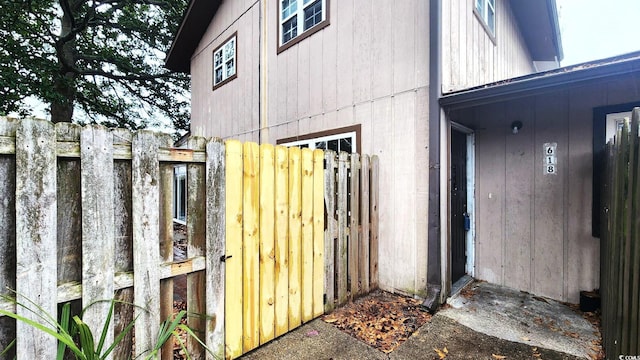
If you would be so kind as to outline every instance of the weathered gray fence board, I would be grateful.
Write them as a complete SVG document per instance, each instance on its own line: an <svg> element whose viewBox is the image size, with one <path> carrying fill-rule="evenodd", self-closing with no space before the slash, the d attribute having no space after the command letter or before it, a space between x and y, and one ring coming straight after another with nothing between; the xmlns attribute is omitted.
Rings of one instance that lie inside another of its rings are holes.
<svg viewBox="0 0 640 360"><path fill-rule="evenodd" d="M160 163L160 185L159 202L160 208L159 212L160 218L160 258L162 263L172 263L174 260L174 237L173 214L173 185L174 165L169 163ZM166 319L173 315L174 293L174 283L173 278L168 278L160 281L160 291L162 295L160 302L160 315L161 319ZM162 359L173 359L173 339L170 339L162 349Z"/></svg>
<svg viewBox="0 0 640 360"><path fill-rule="evenodd" d="M350 205L349 224L350 233L349 240L349 258L348 267L350 282L350 298L352 299L356 297L360 294L359 255L360 240L359 231L359 195L360 191L359 160L359 155L355 153L350 155L350 177L349 188L350 186L349 201Z"/></svg>
<svg viewBox="0 0 640 360"><path fill-rule="evenodd" d="M132 193L133 227L134 293L135 309L138 324L144 324L144 326L135 326L135 356L140 356L150 349L158 332L160 320L158 309L160 308L160 275L158 270L159 258L159 180L159 164L157 155L158 141L154 134L148 131L139 131L134 135L132 147L132 177L133 189Z"/></svg>
<svg viewBox="0 0 640 360"><path fill-rule="evenodd" d="M56 183L55 130L51 123L43 121L23 120L18 126L16 133L16 142L22 144L16 150L16 188L16 270L18 302L25 303L32 301L54 318L57 313L57 303L55 297L50 295L56 293L57 276L56 241ZM21 350L17 353L17 359L48 359L55 353L57 344L54 338L19 321L16 326L18 334L16 348ZM17 314L42 323L34 314L22 307L17 307Z"/></svg>
<svg viewBox="0 0 640 360"><path fill-rule="evenodd" d="M0 243L3 244L0 248L0 294L13 296L8 289L16 289L15 226L15 180L16 175L15 168L15 156L0 155L0 192L1 196L0 207ZM0 317L0 349L4 349L15 337L15 321L7 317ZM16 121L9 120L7 121L0 121L0 136L5 136L9 139L8 143L12 144L15 152L15 133L17 125ZM6 356L8 359L12 359L16 352L14 351ZM15 311L14 307L4 310Z"/></svg>
<svg viewBox="0 0 640 360"><path fill-rule="evenodd" d="M369 155L362 155L361 160L361 177L360 181L361 185L360 211L361 223L361 229L360 234L361 238L359 251L360 249L360 266L359 273L362 280L360 289L363 294L369 293L370 271L369 272L370 260L370 228L369 224L370 218L369 214L370 210L370 202L369 198L370 194L370 170Z"/></svg>
<svg viewBox="0 0 640 360"><path fill-rule="evenodd" d="M208 142L206 146L207 157L206 170L207 181L206 194L206 255L207 261L206 284L206 291L207 335L205 339L206 344L212 353L207 353L207 360L224 359L224 319L225 289L224 285L225 273L225 266L223 260L226 252L225 245L225 162L225 154L224 143L219 138Z"/></svg>
<svg viewBox="0 0 640 360"><path fill-rule="evenodd" d="M206 173L205 164L189 163L187 167L187 217L186 221L187 233L187 258L204 255L206 251L206 201L202 201L206 198ZM193 315L188 318L189 327L202 336L205 332L205 322L202 315L206 315L205 302L205 274L201 272L187 274L187 310ZM192 356L197 359L204 357L204 349L190 336L187 340L187 348ZM188 147L193 150L204 151L206 147L206 139L199 137L191 137L188 142Z"/></svg>
<svg viewBox="0 0 640 360"><path fill-rule="evenodd" d="M348 259L348 242L349 232L347 227L348 221L347 213L348 203L348 185L347 187L348 171L347 167L348 161L348 154L345 152L341 152L338 157L338 172L337 195L337 208L338 230L336 265L337 287L337 301L338 305L344 305L348 299L348 267L347 263Z"/></svg>
<svg viewBox="0 0 640 360"><path fill-rule="evenodd" d="M378 255L379 249L378 245L379 237L379 213L378 209L379 201L379 158L375 155L371 157L371 186L370 190L371 194L371 203L370 205L371 211L370 215L371 219L370 258L370 288L373 289L377 288L379 279L378 270Z"/></svg>
<svg viewBox="0 0 640 360"><path fill-rule="evenodd" d="M334 300L335 296L335 245L337 237L337 227L335 197L336 184L335 169L337 166L335 159L335 153L328 150L325 154L325 188L324 193L327 216L327 221L325 235L325 250L325 298L326 296L325 310L326 314L332 312L335 306Z"/></svg>
<svg viewBox="0 0 640 360"><path fill-rule="evenodd" d="M80 162L79 158L67 159L57 158L57 191L56 195L57 205L57 253L58 259L65 259L58 262L58 269L57 280L59 284L82 281L82 221L81 188L80 179L81 175ZM54 126L58 143L72 143L79 144L81 127L77 124L59 123Z"/></svg>
<svg viewBox="0 0 640 360"><path fill-rule="evenodd" d="M114 181L112 135L104 127L96 125L86 127L82 129L80 140L81 149L82 229L82 304L85 309L82 320L87 323L93 334L101 334L102 329L109 314L110 305L108 301L114 297L114 273L115 235L113 230L114 222ZM112 328L106 335L106 344L110 344L114 341Z"/></svg>

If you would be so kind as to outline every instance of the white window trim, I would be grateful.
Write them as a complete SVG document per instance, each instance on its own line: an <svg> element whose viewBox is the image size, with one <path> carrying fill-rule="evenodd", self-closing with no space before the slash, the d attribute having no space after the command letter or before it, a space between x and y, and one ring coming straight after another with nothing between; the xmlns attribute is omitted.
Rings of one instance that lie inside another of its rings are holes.
<svg viewBox="0 0 640 360"><path fill-rule="evenodd" d="M175 165L174 168L173 195L173 220L178 223L182 224L186 224L186 201L184 204L181 202L182 194L187 192L186 185L186 165L182 164L180 165ZM184 186L181 186L181 179L185 179ZM185 215L183 219L180 215L183 211ZM186 193L185 195L185 201L186 199Z"/></svg>
<svg viewBox="0 0 640 360"><path fill-rule="evenodd" d="M282 0L278 0L279 34L279 45L282 46L294 41L306 32L308 32L317 27L325 21L327 17L327 0L319 0L322 4L322 20L308 29L304 30L304 10L317 2L312 0L305 4L303 0L295 0L297 5L297 9L295 13L291 14L285 18L282 18ZM284 36L283 25L293 17L297 17L297 35L293 37L286 42L283 41Z"/></svg>
<svg viewBox="0 0 640 360"><path fill-rule="evenodd" d="M214 50L213 55L213 90L220 86L233 79L237 76L237 70L238 65L237 60L237 35L235 32L231 37L227 39L224 43ZM226 69L226 65L229 61L233 61L233 73L227 73ZM216 70L222 68L222 77L218 82L216 76ZM230 44L233 48L233 52L230 56L225 50ZM218 55L222 57L222 61L220 65L216 66L216 58Z"/></svg>
<svg viewBox="0 0 640 360"><path fill-rule="evenodd" d="M475 0L475 4L474 9L479 17L482 21L488 31L493 36L495 36L496 17L495 4L495 0ZM493 27L489 23L489 13L493 13Z"/></svg>
<svg viewBox="0 0 640 360"><path fill-rule="evenodd" d="M355 131L337 134L308 139L289 142L280 144L287 147L296 146L307 145L311 149L316 149L316 143L324 141L327 142L333 140L338 140L348 138L352 139L351 140L352 153L357 152L357 139Z"/></svg>

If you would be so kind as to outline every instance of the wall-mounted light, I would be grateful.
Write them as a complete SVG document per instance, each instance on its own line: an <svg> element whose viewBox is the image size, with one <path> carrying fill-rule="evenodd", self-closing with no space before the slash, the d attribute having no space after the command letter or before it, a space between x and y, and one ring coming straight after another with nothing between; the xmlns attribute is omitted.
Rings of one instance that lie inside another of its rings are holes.
<svg viewBox="0 0 640 360"><path fill-rule="evenodd" d="M511 129L513 134L517 134L522 128L523 127L523 123L520 121L515 121L511 123Z"/></svg>

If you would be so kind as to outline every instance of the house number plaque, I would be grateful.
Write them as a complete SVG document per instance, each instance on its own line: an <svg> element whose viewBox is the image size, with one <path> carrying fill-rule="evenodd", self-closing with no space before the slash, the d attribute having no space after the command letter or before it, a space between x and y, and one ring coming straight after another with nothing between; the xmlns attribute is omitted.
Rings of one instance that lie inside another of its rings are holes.
<svg viewBox="0 0 640 360"><path fill-rule="evenodd" d="M557 147L557 143L545 143L543 147L544 151L543 157L544 161L543 167L544 167L543 173L547 175L552 174L554 175L557 174L557 156L556 151Z"/></svg>

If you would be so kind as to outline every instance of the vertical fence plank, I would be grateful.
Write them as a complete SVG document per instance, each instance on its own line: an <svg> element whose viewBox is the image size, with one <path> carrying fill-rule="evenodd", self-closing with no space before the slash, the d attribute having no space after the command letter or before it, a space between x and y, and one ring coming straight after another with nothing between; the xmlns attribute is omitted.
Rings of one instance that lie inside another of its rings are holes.
<svg viewBox="0 0 640 360"><path fill-rule="evenodd" d="M227 220L225 224L226 230L226 255L227 259L225 263L225 332L226 356L237 358L243 354L243 283L238 280L243 278L243 183L243 152L242 143L231 140L225 143L226 151L225 160L226 168L225 183L226 209L225 216Z"/></svg>
<svg viewBox="0 0 640 360"><path fill-rule="evenodd" d="M326 151L325 156L324 187L324 199L327 215L327 222L324 237L325 269L325 312L328 313L332 312L335 306L335 289L336 285L335 278L335 246L337 238L337 228L335 196L336 192L336 154L332 151Z"/></svg>
<svg viewBox="0 0 640 360"><path fill-rule="evenodd" d="M348 204L348 154L345 152L341 152L338 157L337 201L338 234L336 264L337 290L337 303L339 306L345 304L348 298L348 267L347 263L348 259L348 216L347 212Z"/></svg>
<svg viewBox="0 0 640 360"><path fill-rule="evenodd" d="M313 317L317 317L323 314L324 308L323 298L324 296L324 281L325 277L324 272L324 153L320 150L315 150L313 154L313 236Z"/></svg>
<svg viewBox="0 0 640 360"><path fill-rule="evenodd" d="M53 125L47 121L23 120L18 126L16 133L16 266L18 302L27 304L31 300L45 312L55 318L57 314L57 305L56 296L51 295L57 293L57 278L56 239L57 230L56 191L56 139ZM22 322L18 322L16 326L17 336L16 348L19 349L16 359L49 359L56 351L57 343L54 338ZM17 314L33 320L42 323L35 315L25 308L17 307Z"/></svg>
<svg viewBox="0 0 640 360"><path fill-rule="evenodd" d="M58 284L73 282L82 283L82 217L81 194L81 178L80 159L59 157L57 161L57 185L57 257L66 261L59 261L57 265L57 278ZM65 123L59 123L55 124L57 142L65 144L79 144L81 128L78 124ZM72 313L80 313L81 301L73 301Z"/></svg>
<svg viewBox="0 0 640 360"><path fill-rule="evenodd" d="M288 149L279 145L275 149L275 243L275 337L280 336L287 332L289 327L288 322L289 277L288 250L288 171L289 167L288 158Z"/></svg>
<svg viewBox="0 0 640 360"><path fill-rule="evenodd" d="M379 213L378 209L379 199L379 158L375 155L371 157L371 186L370 190L371 194L370 215L371 219L370 252L370 289L372 290L377 288L379 279L378 270L378 259Z"/></svg>
<svg viewBox="0 0 640 360"><path fill-rule="evenodd" d="M116 160L114 164L114 203L115 223L114 227L115 239L115 272L129 272L133 270L132 189L132 164L130 160ZM131 304L134 300L134 288L126 288L117 291L113 297L120 302L116 304L114 311L114 334L120 334L134 318L134 308ZM128 130L121 129L112 129L113 148L127 148L130 152L133 134ZM113 353L113 358L118 359L130 358L133 345L133 333L129 332L117 345Z"/></svg>
<svg viewBox="0 0 640 360"><path fill-rule="evenodd" d="M206 171L205 164L197 163L189 163L187 167L187 217L186 221L187 233L187 258L206 255L206 201L202 201L206 198ZM204 271L187 274L187 311L192 315L188 317L188 325L200 338L204 338L205 326L204 316L206 312L205 305L205 275ZM187 349L192 356L197 359L202 358L204 349L194 338L187 337ZM206 149L206 139L202 137L191 137L188 142L189 149L202 151Z"/></svg>
<svg viewBox="0 0 640 360"><path fill-rule="evenodd" d="M0 243L4 245L0 249L0 294L5 295L11 295L8 289L16 289L16 236L15 227L16 223L15 212L16 174L16 164L14 156L6 156L0 155L0 193L3 201L0 201ZM8 317L0 317L0 349L5 349L15 337L15 321ZM15 134L18 121L4 118L0 122L0 136L12 137L15 146ZM13 359L15 355L15 349L5 356L9 359Z"/></svg>
<svg viewBox="0 0 640 360"><path fill-rule="evenodd" d="M114 183L113 144L112 134L102 125L87 126L82 129L80 140L81 161L82 233L82 304L85 309L83 320L90 328L93 334L97 336L102 333L102 329L108 316L111 304L104 301L113 299L114 293L115 252L114 211ZM113 327L106 332L105 343L110 345L113 341ZM111 360L111 354L106 358Z"/></svg>
<svg viewBox="0 0 640 360"><path fill-rule="evenodd" d="M621 347L626 354L630 349L630 322L623 319L629 319L631 310L631 296L630 291L632 282L631 263L630 264L633 238L633 224L634 220L638 215L632 211L633 202L634 184L638 181L635 177L635 164L637 161L637 154L635 151L637 144L637 136L632 136L638 132L633 130L632 126L629 129L627 150L628 161L626 175L626 191L624 211L624 243L621 248L622 252L620 259L621 263L621 299L620 303L621 311ZM625 126L630 126L630 122L626 122Z"/></svg>
<svg viewBox="0 0 640 360"><path fill-rule="evenodd" d="M243 182L243 263L243 321L243 351L247 352L259 346L259 230L259 149L256 143L246 142L243 148L244 173Z"/></svg>
<svg viewBox="0 0 640 360"><path fill-rule="evenodd" d="M207 360L220 359L225 358L224 344L225 308L225 284L226 272L224 259L226 254L225 237L225 209L226 205L225 194L225 152L223 143L219 138L208 142L206 146L207 157L206 168L207 173L206 202L206 252L207 263L206 282L206 295L207 327L206 345L213 353L207 353Z"/></svg>
<svg viewBox="0 0 640 360"><path fill-rule="evenodd" d="M313 169L313 151L307 148L301 150L301 227L302 231L301 236L301 311L301 319L304 324L313 319L313 234Z"/></svg>
<svg viewBox="0 0 640 360"><path fill-rule="evenodd" d="M160 163L160 181L159 202L160 208L159 213L160 229L159 227L160 253L160 261L163 263L169 263L174 261L174 239L173 216L173 187L174 165L169 163ZM173 278L160 280L160 292L162 296L160 300L160 319L168 319L173 315L174 293L174 283ZM173 359L173 354L174 340L172 337L163 347L161 352L164 359Z"/></svg>
<svg viewBox="0 0 640 360"><path fill-rule="evenodd" d="M370 263L370 227L369 220L370 192L369 188L370 182L370 176L369 155L362 155L361 160L361 176L360 180L361 186L361 202L360 206L361 230L360 252L359 256L360 260L359 264L360 266L359 273L362 280L360 289L363 294L369 293L369 289L370 273L369 269Z"/></svg>
<svg viewBox="0 0 640 360"><path fill-rule="evenodd" d="M359 156L356 152L350 155L350 179L349 188L350 186L349 197L350 210L349 219L349 228L350 232L349 239L349 264L348 264L350 283L350 296L352 299L356 297L360 294L359 256L360 239L359 232L359 195L360 191L359 187L360 183L359 174Z"/></svg>
<svg viewBox="0 0 640 360"><path fill-rule="evenodd" d="M295 146L289 149L289 250L289 331L301 325L301 218L301 150Z"/></svg>
<svg viewBox="0 0 640 360"><path fill-rule="evenodd" d="M259 178L260 192L260 266L259 270L260 274L260 343L261 345L273 339L275 334L275 311L274 307L275 299L275 259L274 236L275 213L274 206L274 181L275 177L274 170L274 145L264 144L260 146L260 174Z"/></svg>
<svg viewBox="0 0 640 360"><path fill-rule="evenodd" d="M159 247L159 185L158 139L151 131L141 130L134 135L132 147L132 173L133 245L134 275L134 301L137 306L135 312L137 319L135 329L135 356L143 356L151 347L158 333L160 320L159 313L160 304Z"/></svg>

